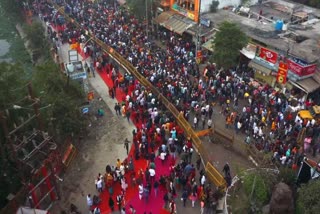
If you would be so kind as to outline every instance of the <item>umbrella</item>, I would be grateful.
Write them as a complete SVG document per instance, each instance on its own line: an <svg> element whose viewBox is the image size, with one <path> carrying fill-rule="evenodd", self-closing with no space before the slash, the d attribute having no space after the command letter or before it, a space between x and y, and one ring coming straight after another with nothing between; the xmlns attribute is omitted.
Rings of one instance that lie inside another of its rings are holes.
<svg viewBox="0 0 320 214"><path fill-rule="evenodd" d="M246 98L250 96L249 93L246 92L244 95L245 99Z"/></svg>

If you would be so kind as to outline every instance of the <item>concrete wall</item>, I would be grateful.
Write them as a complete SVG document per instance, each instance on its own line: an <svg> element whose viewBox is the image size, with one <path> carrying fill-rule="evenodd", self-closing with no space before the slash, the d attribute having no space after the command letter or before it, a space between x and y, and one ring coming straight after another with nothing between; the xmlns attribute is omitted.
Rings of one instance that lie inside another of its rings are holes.
<svg viewBox="0 0 320 214"><path fill-rule="evenodd" d="M219 2L218 10L219 9L220 9L227 6L238 6L241 2L241 0L218 0ZM209 12L210 6L212 2L212 0L201 0L201 12ZM257 0L251 0L250 4L253 5L251 4L255 4L259 1Z"/></svg>

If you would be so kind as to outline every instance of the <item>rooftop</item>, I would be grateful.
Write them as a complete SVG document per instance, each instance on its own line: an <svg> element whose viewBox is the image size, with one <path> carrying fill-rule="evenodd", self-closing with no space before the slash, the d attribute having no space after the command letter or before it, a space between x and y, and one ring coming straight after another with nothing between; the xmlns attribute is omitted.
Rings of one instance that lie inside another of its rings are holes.
<svg viewBox="0 0 320 214"><path fill-rule="evenodd" d="M285 51L289 50L289 54L303 59L310 62L320 61L320 21L317 16L320 16L320 10L315 9L285 1L281 1L269 0L260 5L254 5L249 8L242 8L227 10L220 10L215 13L208 13L201 16L204 18L210 19L215 27L224 21L228 21L238 24L242 30L244 32L253 39L260 42L277 51ZM275 31L275 22L278 20L283 20L286 28L281 31Z"/></svg>

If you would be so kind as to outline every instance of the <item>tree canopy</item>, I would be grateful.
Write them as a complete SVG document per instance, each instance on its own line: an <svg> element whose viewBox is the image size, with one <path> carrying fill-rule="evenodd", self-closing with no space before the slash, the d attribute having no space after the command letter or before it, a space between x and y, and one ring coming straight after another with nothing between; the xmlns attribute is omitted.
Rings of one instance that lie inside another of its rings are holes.
<svg viewBox="0 0 320 214"><path fill-rule="evenodd" d="M57 65L53 63L47 63L38 66L35 68L33 78L34 86L37 96L41 97L42 106L51 105L49 110L42 112L46 115L44 117L46 126L52 128L55 133L61 136L66 136L71 134L78 134L84 126L85 119L81 117L81 113L79 108L85 100L85 96L80 84L76 81L72 81L67 85L67 81L65 77L59 74L59 69Z"/></svg>
<svg viewBox="0 0 320 214"><path fill-rule="evenodd" d="M214 51L213 56L211 60L219 66L228 69L233 66L237 65L239 55L240 55L239 51L249 42L247 37L236 24L228 22L224 22L220 25L219 30L216 34L212 44Z"/></svg>
<svg viewBox="0 0 320 214"><path fill-rule="evenodd" d="M45 36L45 30L43 26L40 22L35 21L30 25L26 25L24 29L26 35L26 39L28 42L29 46L32 50L33 54L33 57L32 55L34 61L37 61L40 57L44 59L49 58L49 49L50 45L46 37Z"/></svg>
<svg viewBox="0 0 320 214"><path fill-rule="evenodd" d="M29 98L27 84L32 82L34 94L39 100L41 117L43 120L45 130L55 137L57 143L64 143L64 138L73 134L77 136L85 127L86 119L81 116L80 107L85 100L84 94L79 84L75 81L71 80L67 86L67 80L65 76L61 74L58 66L51 61L33 68L32 79L28 79L28 74L24 71L23 66L15 64L10 64L4 62L0 64L0 116L5 118L9 129L13 130L15 126L21 124L22 118L29 118L34 112L31 106L34 102ZM16 192L20 184L17 168L10 158L10 148L3 129L0 123L0 171L3 173L0 177L0 208L6 204L6 197L9 193ZM34 129L38 125L36 120L32 120L22 129L27 132ZM21 106L17 109L13 106ZM25 177L26 181L29 178Z"/></svg>
<svg viewBox="0 0 320 214"><path fill-rule="evenodd" d="M146 15L146 7L148 7L147 11L148 13L149 20L153 19L152 18L152 10L153 0L127 0L126 2L130 10L135 16L136 17L140 20L141 20L145 19Z"/></svg>
<svg viewBox="0 0 320 214"><path fill-rule="evenodd" d="M307 183L308 184L303 184L299 190L298 189L297 208L297 213L312 214L314 214L319 213L320 207L319 195L320 189L320 180L318 179L316 180L312 180Z"/></svg>

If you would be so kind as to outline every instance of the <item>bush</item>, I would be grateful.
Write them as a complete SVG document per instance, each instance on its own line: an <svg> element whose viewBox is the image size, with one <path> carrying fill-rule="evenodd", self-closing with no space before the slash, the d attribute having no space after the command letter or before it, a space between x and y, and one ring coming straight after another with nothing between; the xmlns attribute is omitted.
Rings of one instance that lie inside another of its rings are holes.
<svg viewBox="0 0 320 214"><path fill-rule="evenodd" d="M244 175L243 179L244 189L246 193L249 197L252 197L248 200L253 199L255 199L257 204L260 206L264 205L268 200L269 199L270 191L271 187L269 187L268 182L266 182L267 177L259 173L251 173Z"/></svg>
<svg viewBox="0 0 320 214"><path fill-rule="evenodd" d="M279 170L278 180L285 183L291 187L293 187L296 181L296 175L295 171L290 168L285 167L281 167Z"/></svg>
<svg viewBox="0 0 320 214"><path fill-rule="evenodd" d="M312 180L307 183L308 184L303 184L299 190L298 191L298 195L296 213L314 214L319 213L320 207L319 195L320 189L320 180Z"/></svg>

